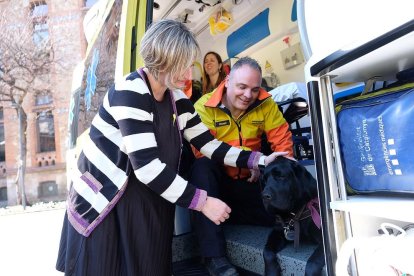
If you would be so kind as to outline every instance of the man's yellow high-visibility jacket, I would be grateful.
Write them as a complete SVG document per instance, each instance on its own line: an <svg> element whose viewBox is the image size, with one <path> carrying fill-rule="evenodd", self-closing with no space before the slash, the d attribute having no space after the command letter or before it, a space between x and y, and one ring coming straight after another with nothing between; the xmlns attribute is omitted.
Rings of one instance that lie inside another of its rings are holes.
<svg viewBox="0 0 414 276"><path fill-rule="evenodd" d="M288 156L293 156L293 147L292 136L288 125L274 100L272 99L270 94L263 89L260 89L258 98L246 111L243 115L236 119L232 117L230 112L221 102L226 89L223 81L216 89L200 98L195 104L195 108L202 121L210 130L216 139L237 147L257 151L261 151L261 144L262 134L265 133L272 150L280 152L284 151L289 152ZM229 176L233 178L243 178L251 176L248 169L235 168L226 166L226 171ZM193 149L197 159L203 155Z"/></svg>

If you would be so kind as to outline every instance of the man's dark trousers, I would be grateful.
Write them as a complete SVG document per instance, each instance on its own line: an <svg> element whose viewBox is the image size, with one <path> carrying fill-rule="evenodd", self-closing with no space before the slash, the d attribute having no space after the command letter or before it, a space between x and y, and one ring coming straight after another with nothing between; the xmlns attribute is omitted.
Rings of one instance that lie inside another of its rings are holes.
<svg viewBox="0 0 414 276"><path fill-rule="evenodd" d="M274 219L266 213L261 200L261 187L259 182L251 183L244 179L233 179L228 176L221 165L205 157L203 157L194 161L189 178L190 183L208 192L208 196L219 198L229 205L232 210L228 223L237 224L245 224L267 226L273 226ZM193 224L199 243L202 257L218 257L225 256L225 239L222 225L216 225L201 213L193 211Z"/></svg>

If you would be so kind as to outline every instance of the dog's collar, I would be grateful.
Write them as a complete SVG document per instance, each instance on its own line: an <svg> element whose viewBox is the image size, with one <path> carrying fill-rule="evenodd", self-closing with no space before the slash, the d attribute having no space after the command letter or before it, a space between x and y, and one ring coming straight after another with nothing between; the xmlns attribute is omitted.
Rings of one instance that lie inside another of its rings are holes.
<svg viewBox="0 0 414 276"><path fill-rule="evenodd" d="M306 205L304 205L296 214L293 218L294 230L294 247L296 250L299 246L300 238L300 221L310 217L310 211L307 209L305 209Z"/></svg>
<svg viewBox="0 0 414 276"><path fill-rule="evenodd" d="M284 230L285 236L288 240L287 233L293 230L294 232L294 248L297 249L299 245L300 229L300 224L299 226L300 221L305 219L311 217L316 226L320 229L321 225L321 220L319 212L319 203L318 198L314 198L307 203L301 207L297 213L291 213L292 217L286 224L285 222Z"/></svg>

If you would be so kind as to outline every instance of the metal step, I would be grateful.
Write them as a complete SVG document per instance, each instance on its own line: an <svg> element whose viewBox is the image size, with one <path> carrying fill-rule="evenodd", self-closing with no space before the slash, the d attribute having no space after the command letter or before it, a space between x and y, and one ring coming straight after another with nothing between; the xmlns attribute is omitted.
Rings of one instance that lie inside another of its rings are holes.
<svg viewBox="0 0 414 276"><path fill-rule="evenodd" d="M202 263L201 259L199 258L192 258L194 259L185 260L173 263L173 275L176 276L209 276L209 274L207 270ZM237 268L238 272L240 276L258 276L260 275L243 269L238 267Z"/></svg>
<svg viewBox="0 0 414 276"><path fill-rule="evenodd" d="M227 246L227 256L231 262L245 273L252 273L248 275L264 275L263 249L271 229L267 227L234 225L226 225L225 231ZM290 244L278 254L279 261L282 269L282 276L297 276L304 275L307 260L315 249L315 245L301 244L299 249L295 250L292 244ZM199 248L194 234L186 234L180 236L174 237L173 246L173 259L174 265L178 267L176 272L180 272L185 273L185 270L179 270L180 266L180 262L191 259L195 270L199 268L201 272L207 273L200 261L193 261L199 259ZM176 275L209 275L207 274L173 274ZM191 270L191 264L189 269Z"/></svg>

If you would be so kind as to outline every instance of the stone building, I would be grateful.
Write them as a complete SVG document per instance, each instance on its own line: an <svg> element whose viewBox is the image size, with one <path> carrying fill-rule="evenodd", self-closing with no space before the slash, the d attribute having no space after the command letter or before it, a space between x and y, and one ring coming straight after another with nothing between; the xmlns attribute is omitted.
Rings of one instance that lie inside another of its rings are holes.
<svg viewBox="0 0 414 276"><path fill-rule="evenodd" d="M60 200L66 198L66 165L65 158L67 146L68 112L71 92L72 72L76 64L83 59L86 49L86 42L83 30L83 19L86 11L98 0L0 0L0 12L10 3L25 11L29 8L33 17L39 17L43 19L33 23L34 32L32 37L35 44L37 40L47 37L55 41L67 41L54 50L56 59L63 61L63 65L51 66L48 89L40 94L29 94L24 98L23 106L27 116L27 152L25 182L26 197L31 204L40 201ZM19 150L17 114L16 109L6 103L0 103L0 205L14 205L17 201L16 185L17 163ZM24 18L17 18L16 20L24 20Z"/></svg>

